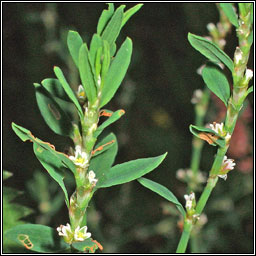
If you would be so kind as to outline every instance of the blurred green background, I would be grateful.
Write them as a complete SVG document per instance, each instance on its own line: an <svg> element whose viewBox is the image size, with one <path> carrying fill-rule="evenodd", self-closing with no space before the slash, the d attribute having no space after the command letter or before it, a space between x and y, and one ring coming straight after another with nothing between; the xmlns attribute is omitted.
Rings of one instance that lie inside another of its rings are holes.
<svg viewBox="0 0 256 256"><path fill-rule="evenodd" d="M205 62L205 58L193 49L186 40L188 31L199 35L209 35L206 26L209 22L217 23L219 19L217 8L214 3L145 3L141 10L131 18L122 30L118 40L119 46L127 35L133 40L134 49L131 64L125 79L114 99L106 107L112 111L122 108L127 112L123 118L109 128L114 131L118 138L119 148L116 164L138 158L156 156L168 151L168 155L160 167L146 176L168 187L184 204L185 184L176 179L176 171L180 168L188 168L190 163L192 135L187 127L194 122L194 108L190 101L194 90L199 88L203 89L204 85L196 70ZM77 72L67 51L66 40L67 32L71 29L79 32L88 44L96 29L98 18L107 5L103 3L3 3L3 167L15 175L6 181L5 185L25 192L17 199L18 203L33 209L34 213L25 218L27 222L44 224L54 228L68 221L68 214L61 191L33 155L32 144L21 142L11 129L11 121L27 128L36 136L55 145L58 151L65 151L71 144L69 140L53 133L48 127L41 116L35 100L33 84L54 76L53 65L61 66L75 89L79 83ZM181 234L177 224L179 217L173 206L135 181L124 185L97 191L88 211L88 226L94 237L103 245L105 253L174 253ZM246 141L242 140L237 148L246 147L242 160L247 159L247 168L237 166L230 174L226 182L220 180L206 208L208 221L201 231L199 238L200 252L217 253L253 253L253 196L252 161L252 117L249 113L242 132ZM216 149L205 144L201 168L206 172L210 169ZM225 50L232 59L237 43L234 28L228 36ZM206 122L213 122L219 107L211 103ZM74 187L72 179L67 176L71 194ZM247 108L253 107L253 98L251 94ZM126 3L127 9L136 3ZM253 61L251 57L248 65L251 69ZM122 3L116 3L116 8ZM241 157L242 152L235 157Z"/></svg>

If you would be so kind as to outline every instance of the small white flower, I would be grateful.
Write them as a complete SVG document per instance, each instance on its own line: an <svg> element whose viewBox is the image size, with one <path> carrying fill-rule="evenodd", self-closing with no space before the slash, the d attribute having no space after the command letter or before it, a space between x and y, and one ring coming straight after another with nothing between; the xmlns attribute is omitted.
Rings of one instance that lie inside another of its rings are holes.
<svg viewBox="0 0 256 256"><path fill-rule="evenodd" d="M236 165L236 162L235 164L233 159L227 159L227 156L224 156L223 162L222 165L224 170L233 170L235 165Z"/></svg>
<svg viewBox="0 0 256 256"><path fill-rule="evenodd" d="M217 176L225 180L227 179L227 174L223 174L225 175L219 175Z"/></svg>
<svg viewBox="0 0 256 256"><path fill-rule="evenodd" d="M211 23L208 23L206 27L207 27L208 31L210 31L210 32L216 29L216 28L215 24Z"/></svg>
<svg viewBox="0 0 256 256"><path fill-rule="evenodd" d="M200 102L201 98L202 98L203 94L202 90L198 89L194 91L193 96L191 100L192 105L193 104L197 104L196 103Z"/></svg>
<svg viewBox="0 0 256 256"><path fill-rule="evenodd" d="M69 157L75 164L76 165L80 167L84 168L88 166L88 156L86 152L82 152L81 147L82 146L77 145L75 148L75 156L69 156Z"/></svg>
<svg viewBox="0 0 256 256"><path fill-rule="evenodd" d="M198 75L202 75L202 71L206 65L204 64L200 66L196 71L196 72Z"/></svg>
<svg viewBox="0 0 256 256"><path fill-rule="evenodd" d="M224 47L226 44L226 40L224 39L220 39L218 42L218 43L221 48L225 48Z"/></svg>
<svg viewBox="0 0 256 256"><path fill-rule="evenodd" d="M206 125L211 129L221 136L224 136L226 132L225 132L224 128L224 124L223 123L219 123L213 122L212 124Z"/></svg>
<svg viewBox="0 0 256 256"><path fill-rule="evenodd" d="M237 164L235 164L233 159L228 159L227 156L224 156L224 158L222 164L222 168L219 175L217 176L225 180L227 179L227 173L232 170L235 168L233 167Z"/></svg>
<svg viewBox="0 0 256 256"><path fill-rule="evenodd" d="M189 194L191 195L184 195L184 197L186 201L186 206L185 207L190 210L192 208L193 200L195 200L195 195L192 191L192 193Z"/></svg>
<svg viewBox="0 0 256 256"><path fill-rule="evenodd" d="M85 94L84 87L81 85L78 86L77 95L79 99L85 99Z"/></svg>
<svg viewBox="0 0 256 256"><path fill-rule="evenodd" d="M234 62L237 64L241 61L243 56L242 57L242 52L240 48L238 47L237 46L235 51L234 58Z"/></svg>
<svg viewBox="0 0 256 256"><path fill-rule="evenodd" d="M246 69L245 76L246 81L250 82L248 81L251 80L253 76L253 71L250 69Z"/></svg>
<svg viewBox="0 0 256 256"><path fill-rule="evenodd" d="M57 229L58 233L59 231L59 236L61 236L68 237L70 232L70 234L72 233L70 224L68 222L66 226L62 225L60 225Z"/></svg>
<svg viewBox="0 0 256 256"><path fill-rule="evenodd" d="M89 183L95 185L97 183L98 179L95 178L96 176L93 170L92 170L88 172L90 173L88 175Z"/></svg>
<svg viewBox="0 0 256 256"><path fill-rule="evenodd" d="M75 229L74 236L74 240L77 241L84 241L86 239L91 237L91 233L87 232L87 226L85 226L80 229L80 226L79 226Z"/></svg>
<svg viewBox="0 0 256 256"><path fill-rule="evenodd" d="M186 176L186 171L183 169L178 169L176 173L176 177L181 180L183 180Z"/></svg>
<svg viewBox="0 0 256 256"><path fill-rule="evenodd" d="M232 138L231 137L230 133L227 133L225 137L225 140L228 141Z"/></svg>

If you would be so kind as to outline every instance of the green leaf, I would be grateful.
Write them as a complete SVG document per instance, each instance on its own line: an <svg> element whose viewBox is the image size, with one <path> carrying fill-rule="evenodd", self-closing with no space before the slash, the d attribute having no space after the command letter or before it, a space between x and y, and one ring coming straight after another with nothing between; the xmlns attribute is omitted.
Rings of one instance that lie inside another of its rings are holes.
<svg viewBox="0 0 256 256"><path fill-rule="evenodd" d="M81 242L76 242L72 243L72 247L79 251L84 252L94 253L99 247L99 243L94 240L90 238L88 239L87 239ZM103 249L102 247L99 248Z"/></svg>
<svg viewBox="0 0 256 256"><path fill-rule="evenodd" d="M125 111L121 109L122 110L118 110L111 114L111 116L104 122L100 125L94 133L95 134L93 134L96 139L100 134L101 134L103 130L111 124L118 120L123 114L124 116Z"/></svg>
<svg viewBox="0 0 256 256"><path fill-rule="evenodd" d="M13 176L13 173L9 172L10 171L3 170L3 180L5 180Z"/></svg>
<svg viewBox="0 0 256 256"><path fill-rule="evenodd" d="M102 107L108 103L112 98L118 89L127 71L128 67L130 63L132 51L132 42L130 38L127 38L124 42L120 48L111 64L108 72L105 78L104 86L102 90L102 97L100 107Z"/></svg>
<svg viewBox="0 0 256 256"><path fill-rule="evenodd" d="M114 56L116 52L116 48L117 48L115 43L111 45L113 46L110 47L110 56L113 57Z"/></svg>
<svg viewBox="0 0 256 256"><path fill-rule="evenodd" d="M233 62L227 54L220 49L217 45L206 39L202 37L195 35L191 33L188 33L188 39L191 45L198 51L203 55L213 62L218 63L222 62L224 64L229 68L231 72L233 72L234 66Z"/></svg>
<svg viewBox="0 0 256 256"><path fill-rule="evenodd" d="M247 91L247 95L251 93L252 91L253 93L253 86L249 87Z"/></svg>
<svg viewBox="0 0 256 256"><path fill-rule="evenodd" d="M70 100L62 86L58 79L48 78L46 79L44 79L41 83L44 88L50 93L52 97L57 98L59 98L63 100L71 102L70 101Z"/></svg>
<svg viewBox="0 0 256 256"><path fill-rule="evenodd" d="M101 37L97 34L94 34L91 41L90 45L89 58L92 69L92 71L95 71L95 65L97 50L104 45L103 44Z"/></svg>
<svg viewBox="0 0 256 256"><path fill-rule="evenodd" d="M220 3L220 6L229 20L235 27L239 27L238 18L236 13L233 7L233 4L231 3Z"/></svg>
<svg viewBox="0 0 256 256"><path fill-rule="evenodd" d="M101 76L103 80L109 69L111 57L110 59L110 48L108 43L105 39L103 42L103 58L101 70Z"/></svg>
<svg viewBox="0 0 256 256"><path fill-rule="evenodd" d="M117 139L115 135L111 133L99 142L96 146L105 144L113 140L116 142L112 144L112 146L102 153L98 155L93 157L90 162L89 170L93 170L96 174L96 178L100 180L104 180L106 174L110 169L114 162L118 149ZM97 189L97 183L95 189Z"/></svg>
<svg viewBox="0 0 256 256"><path fill-rule="evenodd" d="M116 139L111 135L107 136L105 139L101 140L99 143L98 142L94 148L92 157L94 157L100 154L101 154L107 150L111 147L116 143ZM106 140L109 139L108 141Z"/></svg>
<svg viewBox="0 0 256 256"><path fill-rule="evenodd" d="M220 136L220 135L213 130L209 128L196 126L194 125L190 125L189 128L192 134L199 138L204 140L208 142L209 144L213 146L217 146L224 147L225 145L225 138Z"/></svg>
<svg viewBox="0 0 256 256"><path fill-rule="evenodd" d="M23 218L29 215L34 212L33 210L22 205L17 203L12 202L15 198L15 201L21 201L21 199L16 197L24 193L22 193L22 192L12 188L3 186L3 195L2 199L3 213L3 220L2 224L3 230L2 229L3 234L9 229L15 226L22 224L24 224ZM7 239L5 235L3 235L3 252L6 253L25 253L27 252L15 244L16 243L8 239Z"/></svg>
<svg viewBox="0 0 256 256"><path fill-rule="evenodd" d="M14 241L22 247L24 247L32 251L43 253L48 253L61 251L69 248L69 244L65 243L63 239L61 239L56 230L47 226L36 224L23 224L14 227L6 231L5 236L10 240Z"/></svg>
<svg viewBox="0 0 256 256"><path fill-rule="evenodd" d="M69 117L60 107L47 91L39 84L34 83L35 89L36 98L37 102L40 112L48 126L57 134L65 136L68 136L72 138L73 134L73 127L71 121Z"/></svg>
<svg viewBox="0 0 256 256"><path fill-rule="evenodd" d="M138 4L136 5L125 12L124 13L122 23L122 26L121 24L122 28L130 18L132 16L144 5L142 4Z"/></svg>
<svg viewBox="0 0 256 256"><path fill-rule="evenodd" d="M55 157L50 151L46 150L42 147L39 145L34 143L33 147L35 155L40 162L47 171L52 178L57 182L63 191L65 196L65 201L68 208L69 208L69 200L67 191L65 185L63 181L64 177L63 166L61 159Z"/></svg>
<svg viewBox="0 0 256 256"><path fill-rule="evenodd" d="M167 153L164 154L156 157L140 159L134 160L121 164L116 165L109 170L105 175L105 179L103 180L99 180L96 185L98 188L109 187L121 184L126 183L139 178L150 172L160 165L160 164L164 159L166 157Z"/></svg>
<svg viewBox="0 0 256 256"><path fill-rule="evenodd" d="M80 117L80 119L83 119L83 112L78 100L75 95L73 91L66 80L63 74L63 73L59 67L55 66L54 69L55 74L57 78L58 78L60 82L63 87L63 88L70 99L75 105L78 111L78 113Z"/></svg>
<svg viewBox="0 0 256 256"><path fill-rule="evenodd" d="M203 68L202 72L202 76L205 83L210 90L218 97L223 101L226 106L227 106L229 98L230 98L230 88L229 83L226 77L222 71L218 66L214 65L210 65L208 64Z"/></svg>
<svg viewBox="0 0 256 256"><path fill-rule="evenodd" d="M68 33L67 42L68 48L73 60L77 67L78 69L79 67L79 52L81 45L82 47L83 41L81 37L78 32L74 31L69 31Z"/></svg>
<svg viewBox="0 0 256 256"><path fill-rule="evenodd" d="M251 21L250 19L251 24L253 24L254 18L254 7L252 3L251 2L250 9L250 13ZM251 33L252 33L252 32L251 31Z"/></svg>
<svg viewBox="0 0 256 256"><path fill-rule="evenodd" d="M239 8L239 12L240 12L242 16L246 16L247 12L247 3L238 3Z"/></svg>
<svg viewBox="0 0 256 256"><path fill-rule="evenodd" d="M55 101L64 112L69 116L71 120L74 120L77 116L77 111L75 105L70 100L58 79L54 79L48 78L50 79L44 79L41 83L44 88L49 92Z"/></svg>
<svg viewBox="0 0 256 256"><path fill-rule="evenodd" d="M73 162L69 158L68 156L61 152L56 151L54 146L49 143L43 141L33 136L31 132L28 130L14 123L12 123L12 128L19 138L24 142L28 140L34 143L35 143L51 153L52 155L56 157L56 159L60 159L62 161L63 165L63 167L70 169L73 173L76 173L76 168Z"/></svg>
<svg viewBox="0 0 256 256"><path fill-rule="evenodd" d="M106 26L108 22L112 16L114 12L114 4L112 3L108 3L108 10L103 10L103 11L99 19L97 27L97 34L99 34L100 35Z"/></svg>
<svg viewBox="0 0 256 256"><path fill-rule="evenodd" d="M83 44L79 52L79 67L80 77L87 97L89 101L89 102L93 103L96 98L96 93L97 93L95 85L94 76L90 66L88 49L86 44Z"/></svg>
<svg viewBox="0 0 256 256"><path fill-rule="evenodd" d="M12 227L19 224L23 224L25 222L21 220L21 219L33 213L33 210L24 206L20 204L14 203L13 201L15 198L17 202L19 198L16 198L19 196L23 194L23 192L17 190L9 187L3 186L3 213L5 217L3 219L3 232Z"/></svg>
<svg viewBox="0 0 256 256"><path fill-rule="evenodd" d="M162 185L160 184L145 178L139 178L138 180L140 184L144 186L149 189L158 194L167 200L175 204L177 208L181 213L185 219L186 213L182 205L175 196L172 192Z"/></svg>
<svg viewBox="0 0 256 256"><path fill-rule="evenodd" d="M102 39L108 41L110 48L114 42L115 43L116 40L120 32L123 18L123 10L125 7L125 5L121 5L115 12L104 30L102 34Z"/></svg>

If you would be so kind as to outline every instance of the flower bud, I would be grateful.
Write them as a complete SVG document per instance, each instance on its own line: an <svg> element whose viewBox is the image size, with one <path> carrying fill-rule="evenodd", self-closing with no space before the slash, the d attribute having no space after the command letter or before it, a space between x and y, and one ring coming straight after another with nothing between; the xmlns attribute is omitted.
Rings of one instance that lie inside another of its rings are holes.
<svg viewBox="0 0 256 256"><path fill-rule="evenodd" d="M238 47L237 46L235 52L234 56L234 60L235 64L237 64L241 61L243 57L242 54L243 54L240 48Z"/></svg>

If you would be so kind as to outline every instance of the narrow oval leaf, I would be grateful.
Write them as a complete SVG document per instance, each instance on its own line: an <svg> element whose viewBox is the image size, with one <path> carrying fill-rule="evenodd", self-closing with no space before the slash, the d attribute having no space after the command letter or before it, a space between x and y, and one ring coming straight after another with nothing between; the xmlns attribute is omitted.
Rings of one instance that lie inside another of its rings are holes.
<svg viewBox="0 0 256 256"><path fill-rule="evenodd" d="M94 133L93 135L97 138L102 132L103 130L111 124L118 120L120 118L124 115L125 111L121 109L122 110L118 110L111 114L111 116L104 122L100 125Z"/></svg>
<svg viewBox="0 0 256 256"><path fill-rule="evenodd" d="M102 40L100 36L98 34L94 34L91 41L90 45L89 58L92 69L93 72L95 68L95 66L96 54L98 49L103 46Z"/></svg>
<svg viewBox="0 0 256 256"><path fill-rule="evenodd" d="M139 183L149 189L158 194L167 200L175 204L177 208L181 213L185 219L186 213L182 205L175 196L172 192L162 185L160 184L145 178L139 178L138 181Z"/></svg>
<svg viewBox="0 0 256 256"><path fill-rule="evenodd" d="M75 95L73 91L66 80L62 71L59 67L55 66L54 69L55 74L58 79L60 82L63 88L70 99L75 105L78 111L78 113L81 119L83 119L83 112L78 100Z"/></svg>
<svg viewBox="0 0 256 256"><path fill-rule="evenodd" d="M90 163L89 170L93 170L95 172L97 180L104 180L106 174L110 169L114 162L118 149L118 145L116 136L112 133L111 133L99 142L96 146L96 148L101 145L103 145L111 141L115 141L112 145L112 146L102 153L98 155L93 157L90 161ZM97 188L97 183L96 185L96 190Z"/></svg>
<svg viewBox="0 0 256 256"><path fill-rule="evenodd" d="M70 247L69 244L65 243L63 239L59 236L56 230L47 226L42 225L38 224L23 224L14 227L10 229L5 232L5 236L6 238L15 242L19 245L31 251L43 253L48 253L62 251L67 249Z"/></svg>
<svg viewBox="0 0 256 256"><path fill-rule="evenodd" d="M188 33L188 39L191 45L199 52L210 60L216 63L220 63L221 62L228 67L231 72L233 72L234 66L233 62L227 54L220 49L217 45L206 39L202 37L195 35L191 33Z"/></svg>
<svg viewBox="0 0 256 256"><path fill-rule="evenodd" d="M70 100L62 86L58 79L48 78L46 79L44 79L41 83L42 85L51 95L53 97L59 98L63 100L71 102L70 101Z"/></svg>
<svg viewBox="0 0 256 256"><path fill-rule="evenodd" d="M233 4L231 3L220 3L220 6L229 20L235 27L239 27L238 18L238 17L233 7Z"/></svg>
<svg viewBox="0 0 256 256"><path fill-rule="evenodd" d="M79 67L79 52L81 45L82 47L83 41L81 37L78 32L74 31L69 31L68 33L67 42L68 48L73 60L77 67L78 69Z"/></svg>
<svg viewBox="0 0 256 256"><path fill-rule="evenodd" d="M72 138L73 134L73 127L71 121L69 117L60 107L54 100L51 96L43 87L38 84L34 84L35 86L35 91L37 103L39 108L40 112L48 126L57 134L64 136L68 136Z"/></svg>
<svg viewBox="0 0 256 256"><path fill-rule="evenodd" d="M110 48L108 43L105 39L103 42L103 58L101 71L101 75L102 79L104 79L107 72L108 72L111 58L110 57Z"/></svg>
<svg viewBox="0 0 256 256"><path fill-rule="evenodd" d="M218 66L214 65L206 65L202 71L202 76L205 83L210 90L218 97L223 101L226 106L227 106L229 98L230 98L230 88L229 83L226 77L222 71Z"/></svg>
<svg viewBox="0 0 256 256"><path fill-rule="evenodd" d="M247 91L247 95L249 95L252 91L253 93L253 86L249 87Z"/></svg>
<svg viewBox="0 0 256 256"><path fill-rule="evenodd" d="M97 27L97 34L99 34L100 35L106 26L108 22L112 16L114 12L114 4L112 3L108 3L108 10L103 10L103 11L99 19Z"/></svg>
<svg viewBox="0 0 256 256"><path fill-rule="evenodd" d="M126 183L139 178L150 172L160 165L160 164L164 159L166 157L167 153L164 154L156 157L140 159L134 160L121 164L116 165L109 170L105 175L105 179L104 180L100 180L98 181L96 186L99 188L106 187L110 187L112 186L121 184Z"/></svg>
<svg viewBox="0 0 256 256"><path fill-rule="evenodd" d="M144 5L142 4L138 4L128 10L124 12L122 23L122 28L130 18Z"/></svg>
<svg viewBox="0 0 256 256"><path fill-rule="evenodd" d="M105 78L104 86L102 90L102 97L100 107L102 107L108 103L112 98L118 89L127 71L128 67L130 63L132 51L132 42L130 38L127 38L124 42L120 48L111 64L108 72Z"/></svg>
<svg viewBox="0 0 256 256"><path fill-rule="evenodd" d="M108 41L110 48L114 42L115 44L116 39L118 36L120 32L123 18L123 10L125 7L125 5L121 5L115 12L104 30L102 34L102 39Z"/></svg>
<svg viewBox="0 0 256 256"><path fill-rule="evenodd" d="M67 191L64 182L63 183L64 178L63 165L61 159L57 158L49 151L45 149L39 145L34 143L33 146L34 152L37 158L50 175L59 185L63 191L65 196L65 201L68 208L69 208L69 200Z"/></svg>
<svg viewBox="0 0 256 256"><path fill-rule="evenodd" d="M41 83L44 88L50 93L52 97L62 110L69 116L71 120L75 120L77 117L77 110L75 105L70 100L58 79L57 79L47 78L49 79L44 79Z"/></svg>
<svg viewBox="0 0 256 256"><path fill-rule="evenodd" d="M103 250L103 248L101 244L95 240L94 240L90 238L88 239L87 239L81 242L76 242L72 243L72 247L73 247L79 251L84 252L94 253L98 248L101 250Z"/></svg>
<svg viewBox="0 0 256 256"><path fill-rule="evenodd" d="M12 128L18 137L24 142L28 140L39 145L46 150L52 153L56 158L61 160L63 164L63 167L70 169L73 173L76 173L76 168L73 162L69 158L68 156L61 152L56 151L54 145L52 145L49 143L43 141L33 136L31 132L29 130L22 127L14 123L12 123Z"/></svg>
<svg viewBox="0 0 256 256"><path fill-rule="evenodd" d="M116 140L112 138L107 141L106 139L100 141L100 143L97 143L93 151L92 152L92 157L94 157L100 154L101 154L107 150L111 147L116 143Z"/></svg>
<svg viewBox="0 0 256 256"><path fill-rule="evenodd" d="M204 140L208 142L210 145L215 146L219 145L217 146L224 147L225 145L225 138L222 137L217 133L209 128L196 126L194 125L190 125L189 128L192 134L199 138Z"/></svg>
<svg viewBox="0 0 256 256"><path fill-rule="evenodd" d="M79 67L80 77L87 97L89 101L93 103L96 98L96 95L97 93L94 78L94 76L90 65L87 45L85 44L83 44L79 52Z"/></svg>

